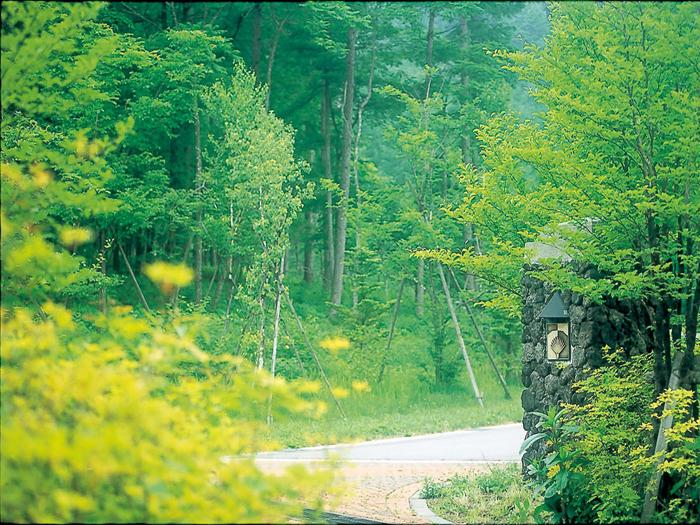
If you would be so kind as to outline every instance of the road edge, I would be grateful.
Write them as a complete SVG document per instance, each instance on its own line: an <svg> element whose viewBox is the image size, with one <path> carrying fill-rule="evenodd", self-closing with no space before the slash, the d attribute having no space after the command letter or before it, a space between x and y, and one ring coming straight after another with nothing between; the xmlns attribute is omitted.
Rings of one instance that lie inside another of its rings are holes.
<svg viewBox="0 0 700 525"><path fill-rule="evenodd" d="M420 518L425 519L427 523L449 525L454 525L453 523L435 514L427 505L427 500L420 497L421 489L418 489L409 499L410 509Z"/></svg>

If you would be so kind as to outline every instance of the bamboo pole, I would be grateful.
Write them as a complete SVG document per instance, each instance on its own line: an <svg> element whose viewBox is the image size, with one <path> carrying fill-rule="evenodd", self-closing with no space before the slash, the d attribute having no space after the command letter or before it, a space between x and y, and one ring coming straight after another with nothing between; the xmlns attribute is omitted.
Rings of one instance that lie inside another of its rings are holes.
<svg viewBox="0 0 700 525"><path fill-rule="evenodd" d="M506 399L511 399L511 395L509 391L505 380L499 370L484 338L470 305L467 302L463 301L461 303L465 310L468 314L491 364L503 388ZM457 280L451 268L449 268L450 273L455 284L460 294L464 293Z"/></svg>
<svg viewBox="0 0 700 525"><path fill-rule="evenodd" d="M296 345L292 344L292 346L294 353L303 375L306 376L307 372L299 353L298 349L297 349ZM291 341L292 339L286 327L286 324L283 318L280 318L281 326L285 334Z"/></svg>
<svg viewBox="0 0 700 525"><path fill-rule="evenodd" d="M459 323L449 290L449 288L441 264L437 262L437 267L447 301L448 307L452 320L456 337L465 361L466 366L473 390L481 408L484 408L483 400L477 384L475 376L466 348L462 335Z"/></svg>

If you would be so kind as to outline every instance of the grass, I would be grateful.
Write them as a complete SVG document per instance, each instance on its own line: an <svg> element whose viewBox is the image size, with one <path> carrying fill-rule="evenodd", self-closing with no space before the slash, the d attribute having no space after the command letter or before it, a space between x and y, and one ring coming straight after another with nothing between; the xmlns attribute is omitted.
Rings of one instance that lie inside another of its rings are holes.
<svg viewBox="0 0 700 525"><path fill-rule="evenodd" d="M435 388L434 368L428 350L432 343L428 333L427 321L415 318L411 294L406 295L397 324L393 345L388 355L386 374L380 385L376 383L377 364L384 349L384 339L374 348L358 349L357 345L336 355L328 352L318 346L318 341L327 336L341 336L354 340L352 328L342 323L329 322L326 316L321 287L293 286L292 293L299 314L304 320L304 326L333 387L342 387L352 392L351 385L354 380L366 380L373 389L368 393L353 393L340 401L348 417L343 419L331 399L326 397L328 412L320 419L302 418L275 421L266 436L285 447L297 447L390 437L397 437L440 432L520 421L522 417L519 377L512 377L510 388L512 399L507 400L478 344L472 344L472 361L485 406L482 410L472 392L456 342L448 338L447 346L452 355L451 366L455 366L456 376L451 388ZM315 374L315 367L293 323L289 323L289 330L309 371ZM295 363L290 357L281 357L280 372L285 377L287 368ZM291 356L290 351L283 346L279 356ZM464 330L465 337L469 337L469 330ZM507 359L520 361L514 356Z"/></svg>
<svg viewBox="0 0 700 525"><path fill-rule="evenodd" d="M530 489L525 485L520 470L520 466L516 464L493 467L488 473L472 473L465 475L456 475L443 484L438 484L430 479L426 479L422 492L431 510L443 518L456 523L534 523L533 512L536 506Z"/></svg>
<svg viewBox="0 0 700 525"><path fill-rule="evenodd" d="M483 410L477 403L473 395L464 388L454 388L448 391L436 392L424 389L414 382L406 387L406 382L389 377L386 385L367 394L354 394L340 401L348 417L343 419L336 408L329 402L329 412L320 419L305 418L277 421L270 428L268 437L286 447L297 447L390 437L398 437L449 431L519 421L523 418L518 387L511 386L512 399L506 401L502 392L495 390L489 381L483 381L485 404Z"/></svg>

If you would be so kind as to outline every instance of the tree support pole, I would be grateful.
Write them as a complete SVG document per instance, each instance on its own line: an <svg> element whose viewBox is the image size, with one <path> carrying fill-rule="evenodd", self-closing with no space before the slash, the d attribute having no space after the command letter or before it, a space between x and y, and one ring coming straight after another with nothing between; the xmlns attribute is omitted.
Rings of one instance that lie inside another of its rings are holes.
<svg viewBox="0 0 700 525"><path fill-rule="evenodd" d="M400 306L401 299L406 279L404 277L401 281L397 298L392 317L386 349L382 357L378 378L378 382L382 381L386 365L386 361L389 353L393 337L396 322Z"/></svg>
<svg viewBox="0 0 700 525"><path fill-rule="evenodd" d="M341 414L343 419L347 419L346 414L335 395L334 395L330 384L320 362L309 341L300 319L295 310L287 291L285 289L284 294L287 303L292 313L301 332L307 347L312 355L330 395L334 401Z"/></svg>
<svg viewBox="0 0 700 525"><path fill-rule="evenodd" d="M463 301L462 302L463 306L470 318L492 366L503 388L506 399L511 399L511 395L508 389L507 384L500 372L490 351L483 335L477 322L474 314L469 304ZM463 290L457 281L453 271L449 268L450 273L455 284L460 294L463 294Z"/></svg>
<svg viewBox="0 0 700 525"><path fill-rule="evenodd" d="M120 242L117 243L118 248L124 260L130 275L134 283L140 299L143 306L148 313L152 313L147 302L133 271L128 259L122 247Z"/></svg>
<svg viewBox="0 0 700 525"><path fill-rule="evenodd" d="M451 297L446 279L441 264L437 263L438 270L452 320L456 336L465 361L466 366L473 390L481 408L484 408L483 400L480 392L478 388L475 376L466 348L462 335L455 309Z"/></svg>

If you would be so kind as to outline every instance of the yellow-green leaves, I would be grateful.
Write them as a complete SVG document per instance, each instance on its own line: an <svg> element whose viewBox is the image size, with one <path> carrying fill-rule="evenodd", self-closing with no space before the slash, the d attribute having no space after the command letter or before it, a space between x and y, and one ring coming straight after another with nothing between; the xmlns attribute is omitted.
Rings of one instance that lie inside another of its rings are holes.
<svg viewBox="0 0 700 525"><path fill-rule="evenodd" d="M67 248L72 249L89 242L93 239L93 233L89 228L73 227L62 227L59 233L59 238L62 245Z"/></svg>
<svg viewBox="0 0 700 525"><path fill-rule="evenodd" d="M0 471L1 510L4 519L12 521L132 521L280 522L300 513L304 498L317 502L329 480L329 472L300 470L277 477L262 474L248 458L224 463L221 457L251 452L268 446L259 440L262 420L255 415L255 406L263 407L269 393L275 392L275 413L317 413L323 408L301 396L318 388L310 384L288 385L279 378L273 381L265 371L255 371L245 361L225 356L203 360L189 333L176 335L134 319L128 309L115 309L97 325L113 327L108 331L86 331L76 328L67 309L48 302L42 308L48 319L35 321L27 310L2 311L2 421ZM199 380L174 366L188 354L199 361Z"/></svg>
<svg viewBox="0 0 700 525"><path fill-rule="evenodd" d="M176 265L164 262L156 262L145 266L144 272L152 281L158 285L165 294L170 293L176 287L181 288L186 286L192 281L194 274L191 268L183 264Z"/></svg>
<svg viewBox="0 0 700 525"><path fill-rule="evenodd" d="M350 346L350 341L343 337L339 337L327 337L320 341L319 344L321 347L333 353L337 353L341 350L347 350Z"/></svg>

